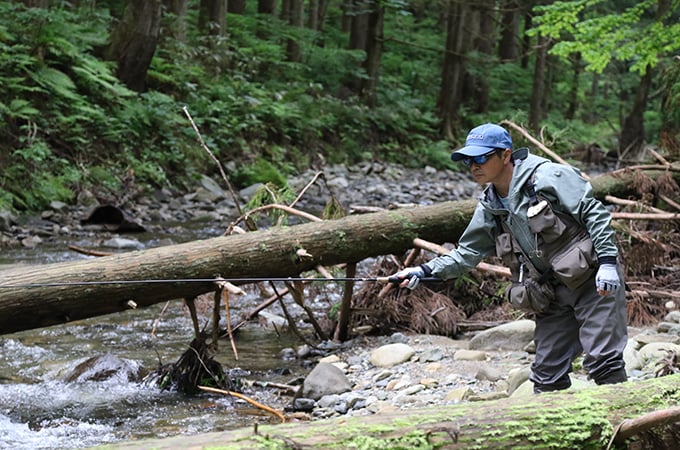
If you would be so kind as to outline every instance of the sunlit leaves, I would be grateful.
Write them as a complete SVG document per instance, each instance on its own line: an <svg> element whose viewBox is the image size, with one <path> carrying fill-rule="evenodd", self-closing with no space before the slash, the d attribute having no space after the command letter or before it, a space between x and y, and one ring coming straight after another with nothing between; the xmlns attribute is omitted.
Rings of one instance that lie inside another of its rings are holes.
<svg viewBox="0 0 680 450"><path fill-rule="evenodd" d="M536 26L530 33L551 37L556 41L550 52L566 58L575 53L579 52L588 70L600 73L614 60L628 62L631 71L643 73L650 67L656 66L661 57L670 55L680 50L680 27L667 17L655 17L659 0L644 0L619 11L603 13L596 8L606 3L602 0L577 0L557 2L549 5L534 8L539 15L534 20Z"/></svg>

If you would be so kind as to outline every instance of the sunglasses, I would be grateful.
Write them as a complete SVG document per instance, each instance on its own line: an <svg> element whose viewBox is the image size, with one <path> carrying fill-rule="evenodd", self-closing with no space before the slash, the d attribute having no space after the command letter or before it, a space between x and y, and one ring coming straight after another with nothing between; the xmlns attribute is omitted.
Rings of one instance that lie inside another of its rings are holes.
<svg viewBox="0 0 680 450"><path fill-rule="evenodd" d="M473 163L480 165L484 164L494 155L499 153L503 149L493 149L493 150L485 154L473 157L465 157L460 161L467 166L469 166Z"/></svg>

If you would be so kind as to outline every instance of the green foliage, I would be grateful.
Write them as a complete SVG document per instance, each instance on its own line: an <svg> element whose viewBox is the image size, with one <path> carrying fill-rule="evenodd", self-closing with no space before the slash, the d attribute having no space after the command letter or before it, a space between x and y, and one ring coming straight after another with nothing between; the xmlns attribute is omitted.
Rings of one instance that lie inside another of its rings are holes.
<svg viewBox="0 0 680 450"><path fill-rule="evenodd" d="M532 35L540 34L557 40L550 53L566 58L575 53L580 53L586 64L586 69L601 74L612 60L630 61L630 70L644 75L648 67L655 67L663 56L671 56L680 49L680 26L677 22L678 1L672 1L669 10L665 15L658 17L659 0L647 0L636 2L628 7L602 14L596 10L605 0L574 0L572 1L559 1L533 8L539 14L535 19L535 28L528 33Z"/></svg>
<svg viewBox="0 0 680 450"><path fill-rule="evenodd" d="M63 159L55 159L46 143L42 141L35 141L26 144L13 152L10 159L11 163L3 170L2 183L3 203L7 201L8 195L12 195L13 201L23 208L32 210L36 210L53 200L68 202L72 200L75 195L70 186L79 182L81 178L80 172Z"/></svg>
<svg viewBox="0 0 680 450"><path fill-rule="evenodd" d="M96 3L79 9L66 2L47 9L27 8L17 2L0 2L0 165L0 203L23 209L39 209L55 198L70 199L80 190L96 186L107 195L119 194L131 172L140 186L188 187L198 174L216 170L202 142L230 169L230 181L240 188L259 182L285 188L287 176L316 162L349 164L368 159L385 160L416 167L425 165L456 170L448 155L460 145L467 130L482 122L510 119L525 124L532 87L532 67L514 63L501 63L487 54L467 53L464 89L469 78L484 79L489 87L489 111L473 112L463 103L455 143L443 139L437 110L446 33L442 17L445 2L390 0L381 4L386 7L383 52L374 108L355 92L355 81L367 77L362 66L365 52L347 49L348 33L342 29L343 13L340 2L330 2L322 31L291 27L276 15L255 14L255 3L248 2L248 14L228 16L227 36L201 36L196 28L196 5L191 3L184 42L170 37L173 18L163 17L163 33L147 75L147 91L140 94L129 90L117 80L115 62L103 59L115 17L120 17L125 2ZM598 0L558 1L536 8L538 31L557 40L553 53L561 57L552 68L552 107L545 124L557 150L564 153L581 138L609 145L615 136L604 121L617 122L622 104L638 79L621 73L655 64L678 50L677 0L672 0L669 14L655 18L652 0L619 4ZM589 69L608 72L600 81L588 73L579 80L579 101L584 105L583 118L596 117L599 122L566 121L559 115L571 92L571 64L566 58L579 51ZM665 109L660 113L646 112L651 134L672 122L677 113L677 76L662 84ZM302 50L302 63L292 63L286 59L286 40L298 40ZM589 85L600 85L613 95L589 95ZM195 123L199 137L183 108Z"/></svg>
<svg viewBox="0 0 680 450"><path fill-rule="evenodd" d="M257 157L252 163L244 165L236 169L233 179L234 183L239 186L249 186L257 183L270 184L276 187L277 189L287 187L287 174L282 173L281 169L272 162L261 157Z"/></svg>
<svg viewBox="0 0 680 450"><path fill-rule="evenodd" d="M261 207L266 207L273 204L287 205L294 200L295 194L287 184L280 186L273 183L265 183L259 188L244 208L249 212ZM275 224L279 226L286 224L288 219L288 213L276 208L269 208L265 210L265 215Z"/></svg>
<svg viewBox="0 0 680 450"><path fill-rule="evenodd" d="M348 214L342 204L335 196L331 196L331 198L327 202L321 217L324 220L332 220L344 217Z"/></svg>

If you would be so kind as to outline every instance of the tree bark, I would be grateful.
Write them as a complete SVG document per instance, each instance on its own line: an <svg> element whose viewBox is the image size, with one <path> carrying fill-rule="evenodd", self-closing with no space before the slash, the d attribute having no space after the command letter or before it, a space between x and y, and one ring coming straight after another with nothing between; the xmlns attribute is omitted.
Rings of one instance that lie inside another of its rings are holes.
<svg viewBox="0 0 680 450"><path fill-rule="evenodd" d="M290 10L289 23L291 27L300 28L304 28L304 4L303 0L291 0L290 5ZM300 39L296 37L287 39L287 50L286 52L288 61L295 62L300 62L302 59L302 49Z"/></svg>
<svg viewBox="0 0 680 450"><path fill-rule="evenodd" d="M307 28L315 31L319 29L319 0L309 0L309 8L307 20Z"/></svg>
<svg viewBox="0 0 680 450"><path fill-rule="evenodd" d="M221 36L225 34L227 25L226 16L226 0L200 0L198 23L198 29L203 35L216 36Z"/></svg>
<svg viewBox="0 0 680 450"><path fill-rule="evenodd" d="M258 0L258 13L261 14L275 14L276 8L276 1L274 0Z"/></svg>
<svg viewBox="0 0 680 450"><path fill-rule="evenodd" d="M291 13L291 1L293 0L282 0L281 5L280 14L279 16L281 20L285 22L289 22Z"/></svg>
<svg viewBox="0 0 680 450"><path fill-rule="evenodd" d="M498 48L498 52L501 63L507 63L516 61L520 54L520 50L519 46L520 40L519 34L520 26L521 10L516 0L504 0L501 5L501 27L500 40Z"/></svg>
<svg viewBox="0 0 680 450"><path fill-rule="evenodd" d="M341 7L343 13L341 21L341 30L346 33L349 33L351 30L351 25L353 21L353 15L352 17L353 7L353 0L343 0Z"/></svg>
<svg viewBox="0 0 680 450"><path fill-rule="evenodd" d="M350 32L348 48L351 50L365 50L368 37L368 11L367 11L363 0L353 0L352 2L348 2L348 7L350 8L346 16L350 17Z"/></svg>
<svg viewBox="0 0 680 450"><path fill-rule="evenodd" d="M246 0L227 0L227 12L229 13L243 15L246 11Z"/></svg>
<svg viewBox="0 0 680 450"><path fill-rule="evenodd" d="M361 94L368 107L375 107L377 103L377 96L376 92L379 76L383 47L384 8L379 1L372 1L370 5L370 13L368 16L368 20L366 48L366 58L364 62L364 67L367 77L363 81L361 90Z"/></svg>
<svg viewBox="0 0 680 450"><path fill-rule="evenodd" d="M483 58L484 62L478 64L478 71L481 67L483 75L478 75L466 74L466 84L470 86L465 89L465 102L469 105L471 110L478 114L487 114L490 98L490 89L487 74L495 64L493 55L496 43L496 31L495 27L496 17L496 12L493 0L478 0L472 8L472 20L467 22L474 22L475 26L474 32L470 32L473 38L472 43L472 50L477 51L482 55L487 55Z"/></svg>
<svg viewBox="0 0 680 450"><path fill-rule="evenodd" d="M118 280L172 279L226 277L288 277L312 270L317 266L359 261L373 256L402 253L413 246L413 239L417 237L440 243L459 237L474 209L475 201L444 203L432 206L346 217L341 219L272 229L114 255L94 259L43 265L6 270L0 276L0 334L53 325L129 309L128 301L132 300L141 307L172 299L192 297L215 289L214 283L135 284L50 286L25 288L3 288L2 285L20 285L28 283L80 282L84 281L107 282ZM313 256L301 259L297 256L298 249L303 249Z"/></svg>
<svg viewBox="0 0 680 450"><path fill-rule="evenodd" d="M539 130L541 121L545 114L543 109L545 90L545 85L547 66L549 39L539 35L536 47L536 55L529 114L529 126L534 133Z"/></svg>
<svg viewBox="0 0 680 450"><path fill-rule="evenodd" d="M437 109L442 122L442 134L452 140L454 136L453 130L457 128L457 124L459 120L459 110L462 99L462 81L464 76L465 52L465 32L464 25L467 19L467 10L465 4L449 0L447 7L447 13L446 18L447 22L446 51L442 68L442 80L438 98Z"/></svg>
<svg viewBox="0 0 680 450"><path fill-rule="evenodd" d="M144 92L146 75L157 45L160 31L161 10L162 2L158 0L149 1L131 0L127 6L123 19L112 33L109 51L110 57L117 62L117 76L127 87L137 92Z"/></svg>
<svg viewBox="0 0 680 450"><path fill-rule="evenodd" d="M358 262L370 257L403 253L414 246L415 237L440 244L457 242L472 216L477 200L467 200L345 217L340 219L272 229L210 239L92 259L15 268L0 272L0 335L18 331L49 326L130 309L130 299L138 308L173 299L190 298L216 289L211 281L199 282L112 284L120 280L150 280L185 279L293 277L321 266ZM629 171L610 176L605 174L591 179L594 194L602 200L608 195L624 198L634 193L635 171ZM74 283L95 282L87 285L45 286L26 287L27 284ZM644 171L649 177L657 178L666 171ZM676 182L680 182L680 166L671 171ZM297 253L302 249L312 256L301 259Z"/></svg>
<svg viewBox="0 0 680 450"><path fill-rule="evenodd" d="M568 105L564 115L565 119L573 120L576 114L579 104L578 98L580 75L583 69L580 52L573 53L570 58L571 66L573 71L571 81L570 93L568 99Z"/></svg>
<svg viewBox="0 0 680 450"><path fill-rule="evenodd" d="M267 15L275 16L276 11L276 1L270 0L259 0L257 12L262 16ZM257 27L257 36L261 39L268 39L271 34L271 28L270 24L268 20L258 20Z"/></svg>
<svg viewBox="0 0 680 450"><path fill-rule="evenodd" d="M369 12L366 3L371 0L353 0L346 5L350 8L344 15L350 18L349 28L349 37L348 48L351 50L360 50L366 52L368 39L370 39L369 32ZM351 92L360 96L364 85L362 77L353 77L348 86Z"/></svg>
<svg viewBox="0 0 680 450"><path fill-rule="evenodd" d="M163 2L167 11L172 18L171 22L167 26L168 30L164 33L169 36L181 42L186 42L188 5L187 0L163 0Z"/></svg>
<svg viewBox="0 0 680 450"><path fill-rule="evenodd" d="M653 70L649 65L645 74L641 76L640 81L635 96L632 108L621 124L621 131L619 141L619 151L620 159L624 159L639 160L643 149L644 149L645 138L644 115L650 90L652 86L653 78L652 76Z"/></svg>
<svg viewBox="0 0 680 450"><path fill-rule="evenodd" d="M675 408L680 402L680 374L642 381L594 387L580 390L509 398L494 401L474 402L409 409L369 416L348 417L310 422L259 426L190 436L191 447L202 448L216 446L227 449L278 448L404 448L491 449L530 448L543 449L605 449L617 434L617 425L623 423L621 438L628 437L629 448L674 449L677 444L678 423L662 417L654 423L629 430L625 425L634 419L654 411ZM187 437L176 437L124 443L119 448L133 449L152 448L182 448L187 446Z"/></svg>

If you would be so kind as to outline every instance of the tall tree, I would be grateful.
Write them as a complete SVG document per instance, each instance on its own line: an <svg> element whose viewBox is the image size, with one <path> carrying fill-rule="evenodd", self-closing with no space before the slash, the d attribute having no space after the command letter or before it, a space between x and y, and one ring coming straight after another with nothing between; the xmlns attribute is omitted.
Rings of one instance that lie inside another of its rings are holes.
<svg viewBox="0 0 680 450"><path fill-rule="evenodd" d="M490 90L487 74L489 69L495 64L494 55L496 44L496 12L494 0L479 0L470 6L470 18L466 21L468 28L465 47L477 52L481 56L476 63L477 69L476 74L466 73L465 78L465 85L463 94L465 102L474 113L486 113L488 110Z"/></svg>
<svg viewBox="0 0 680 450"><path fill-rule="evenodd" d="M351 25L353 21L353 8L354 0L343 0L341 7L343 13L341 23L341 30L346 33L351 32Z"/></svg>
<svg viewBox="0 0 680 450"><path fill-rule="evenodd" d="M376 95L376 89L378 82L380 65L382 56L384 39L383 34L385 9L380 0L372 0L370 7L370 12L368 16L368 21L366 45L365 49L366 53L366 57L363 66L366 73L366 77L363 81L361 90L361 94L368 106L375 107L377 102Z"/></svg>
<svg viewBox="0 0 680 450"><path fill-rule="evenodd" d="M246 10L246 1L244 0L227 0L227 12L234 14L245 14Z"/></svg>
<svg viewBox="0 0 680 450"><path fill-rule="evenodd" d="M275 15L276 11L276 0L258 0L258 5L257 10L258 14L265 15ZM265 40L270 36L271 32L268 20L262 20L258 22L257 29L256 33L259 38Z"/></svg>
<svg viewBox="0 0 680 450"><path fill-rule="evenodd" d="M564 117L569 120L574 119L578 106L579 83L582 70L581 54L577 52L570 59L572 70L572 75L570 91L568 99L567 109L565 110Z"/></svg>
<svg viewBox="0 0 680 450"><path fill-rule="evenodd" d="M442 132L449 139L454 139L454 131L457 127L460 119L459 111L462 100L462 85L465 69L465 55L466 31L464 26L469 13L465 3L454 0L448 0L446 7L445 19L446 25L446 42L444 60L442 66L442 80L437 105L437 110L442 122Z"/></svg>
<svg viewBox="0 0 680 450"><path fill-rule="evenodd" d="M323 31L324 23L326 19L328 8L330 4L330 0L319 0L318 3L319 3L318 12L317 17L318 15L317 24L317 31Z"/></svg>
<svg viewBox="0 0 680 450"><path fill-rule="evenodd" d="M275 14L276 8L276 0L258 0L258 10L257 8L258 13L263 14Z"/></svg>
<svg viewBox="0 0 680 450"><path fill-rule="evenodd" d="M550 39L540 35L536 46L534 71L529 111L529 126L534 131L538 131L541 122L545 115L545 111L546 79L548 63L548 52L550 44Z"/></svg>
<svg viewBox="0 0 680 450"><path fill-rule="evenodd" d="M370 10L367 6L368 0L353 0L348 4L349 8L346 14L351 20L350 24L349 49L354 50L365 50L368 36L368 17Z"/></svg>
<svg viewBox="0 0 680 450"><path fill-rule="evenodd" d="M293 28L304 28L304 0L290 0L289 23ZM288 61L299 62L302 60L302 49L299 38L292 36L287 41L287 50L286 52Z"/></svg>
<svg viewBox="0 0 680 450"><path fill-rule="evenodd" d="M225 34L227 24L226 20L227 4L227 0L200 0L198 22L198 28L200 33L204 35L217 36L221 36Z"/></svg>
<svg viewBox="0 0 680 450"><path fill-rule="evenodd" d="M344 17L349 18L349 39L348 48L351 50L359 50L365 52L368 39L369 14L370 10L367 5L368 0L351 0L345 4L346 9ZM363 87L363 77L354 77L350 84L349 89L356 94L361 94Z"/></svg>
<svg viewBox="0 0 680 450"><path fill-rule="evenodd" d="M309 0L308 16L307 23L307 28L314 30L318 30L319 24L319 0Z"/></svg>
<svg viewBox="0 0 680 450"><path fill-rule="evenodd" d="M282 0L281 4L280 19L284 21L284 22L288 22L290 18L291 12L291 1L293 0Z"/></svg>
<svg viewBox="0 0 680 450"><path fill-rule="evenodd" d="M170 16L172 19L172 23L168 26L169 30L169 35L173 38L181 42L186 42L187 21L188 5L188 0L163 0L163 4L167 12L166 17Z"/></svg>
<svg viewBox="0 0 680 450"><path fill-rule="evenodd" d="M156 49L159 37L162 5L161 0L130 0L127 6L123 17L111 34L111 42L108 53L110 58L117 62L117 77L133 91L142 92L145 88L145 80L148 69Z"/></svg>
<svg viewBox="0 0 680 450"><path fill-rule="evenodd" d="M501 62L512 62L518 59L521 51L519 33L522 13L519 7L517 0L505 0L501 1L500 40L498 48L498 52Z"/></svg>

